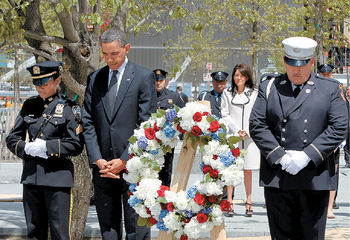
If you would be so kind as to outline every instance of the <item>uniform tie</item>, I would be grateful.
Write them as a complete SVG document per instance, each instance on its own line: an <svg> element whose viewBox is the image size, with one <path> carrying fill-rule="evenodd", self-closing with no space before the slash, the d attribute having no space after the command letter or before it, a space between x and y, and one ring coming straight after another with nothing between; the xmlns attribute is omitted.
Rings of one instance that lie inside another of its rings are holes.
<svg viewBox="0 0 350 240"><path fill-rule="evenodd" d="M221 93L218 93L217 97L216 95L216 101L220 106L221 104Z"/></svg>
<svg viewBox="0 0 350 240"><path fill-rule="evenodd" d="M301 86L300 85L296 85L295 90L294 88L293 94L294 98L296 98L300 92L301 90Z"/></svg>
<svg viewBox="0 0 350 240"><path fill-rule="evenodd" d="M117 85L118 80L117 76L118 70L114 70L112 75L109 86L108 87L108 99L111 113L112 112L113 112L115 102L116 98L116 96L118 88L118 83Z"/></svg>

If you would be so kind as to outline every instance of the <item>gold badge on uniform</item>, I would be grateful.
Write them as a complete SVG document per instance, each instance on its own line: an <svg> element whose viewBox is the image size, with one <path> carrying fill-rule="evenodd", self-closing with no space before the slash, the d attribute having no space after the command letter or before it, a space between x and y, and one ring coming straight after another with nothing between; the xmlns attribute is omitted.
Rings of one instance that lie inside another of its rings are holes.
<svg viewBox="0 0 350 240"><path fill-rule="evenodd" d="M346 102L346 99L344 95L343 85L341 84L339 84L339 88L340 94L343 100Z"/></svg>
<svg viewBox="0 0 350 240"><path fill-rule="evenodd" d="M61 104L57 104L54 115L52 116L57 117L63 117L63 113L64 105L60 103Z"/></svg>
<svg viewBox="0 0 350 240"><path fill-rule="evenodd" d="M79 135L82 131L83 133L83 128L81 124L80 123L76 129L76 135Z"/></svg>
<svg viewBox="0 0 350 240"><path fill-rule="evenodd" d="M172 99L168 99L168 104L173 104L173 100Z"/></svg>
<svg viewBox="0 0 350 240"><path fill-rule="evenodd" d="M40 74L40 67L38 66L34 66L33 69L33 74Z"/></svg>

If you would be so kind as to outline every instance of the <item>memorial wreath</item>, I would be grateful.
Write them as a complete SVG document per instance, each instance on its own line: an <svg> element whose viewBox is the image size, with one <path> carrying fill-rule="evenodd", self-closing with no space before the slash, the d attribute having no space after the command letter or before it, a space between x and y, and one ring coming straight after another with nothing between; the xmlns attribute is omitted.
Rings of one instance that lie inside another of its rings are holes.
<svg viewBox="0 0 350 240"><path fill-rule="evenodd" d="M130 144L129 148L130 156L126 166L127 171L123 178L130 183L129 190L130 197L128 202L139 215L138 225L157 226L158 230L172 232L177 239L198 238L201 232L210 232L213 227L221 224L223 220L222 211L228 211L230 206L228 202L222 199L224 188L229 185L237 185L242 181L245 150L241 150L234 145L243 139L227 133L227 129L223 121L210 114L207 106L197 102L187 103L184 108L180 109L176 107L166 110L159 110L151 116L149 120L141 124L140 128L134 131L134 135L129 140ZM187 191L173 192L166 186L162 185L158 175L164 163L164 155L177 145L180 134L187 134L186 141L190 141L194 144L200 142L200 150L202 157L200 168L203 173L202 180L189 187Z"/></svg>

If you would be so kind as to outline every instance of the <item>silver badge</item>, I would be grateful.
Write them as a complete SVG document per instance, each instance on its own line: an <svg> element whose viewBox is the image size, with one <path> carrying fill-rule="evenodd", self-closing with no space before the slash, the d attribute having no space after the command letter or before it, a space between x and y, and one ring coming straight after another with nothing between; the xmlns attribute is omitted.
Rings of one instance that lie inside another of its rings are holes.
<svg viewBox="0 0 350 240"><path fill-rule="evenodd" d="M314 86L314 82L312 81L308 81L307 83L312 86L313 84Z"/></svg>
<svg viewBox="0 0 350 240"><path fill-rule="evenodd" d="M306 93L310 93L312 91L310 89L306 89Z"/></svg>
<svg viewBox="0 0 350 240"><path fill-rule="evenodd" d="M63 112L64 106L63 104L57 104L54 115L52 116L57 117L61 117L63 116Z"/></svg>

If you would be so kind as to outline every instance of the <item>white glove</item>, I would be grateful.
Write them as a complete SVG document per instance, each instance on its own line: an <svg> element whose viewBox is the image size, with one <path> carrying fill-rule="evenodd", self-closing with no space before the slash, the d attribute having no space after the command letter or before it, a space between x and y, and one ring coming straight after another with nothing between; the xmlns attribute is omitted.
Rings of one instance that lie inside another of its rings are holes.
<svg viewBox="0 0 350 240"><path fill-rule="evenodd" d="M291 162L291 158L290 155L286 154L281 158L281 159L279 163L280 164L282 165L282 170L284 170L289 166Z"/></svg>
<svg viewBox="0 0 350 240"><path fill-rule="evenodd" d="M27 155L29 155L33 156L33 146L34 142L27 142L25 145L24 150Z"/></svg>
<svg viewBox="0 0 350 240"><path fill-rule="evenodd" d="M287 154L289 155L291 159L291 163L289 165L286 169L287 172L293 175L295 175L301 170L307 166L311 159L308 156L304 151L286 150Z"/></svg>
<svg viewBox="0 0 350 240"><path fill-rule="evenodd" d="M28 154L35 157L39 157L41 158L48 159L48 157L46 153L47 152L46 141L38 138L33 142L31 142L30 149Z"/></svg>

